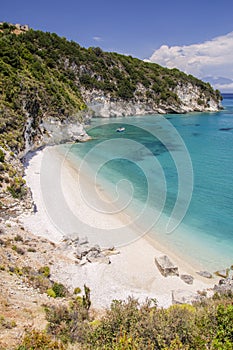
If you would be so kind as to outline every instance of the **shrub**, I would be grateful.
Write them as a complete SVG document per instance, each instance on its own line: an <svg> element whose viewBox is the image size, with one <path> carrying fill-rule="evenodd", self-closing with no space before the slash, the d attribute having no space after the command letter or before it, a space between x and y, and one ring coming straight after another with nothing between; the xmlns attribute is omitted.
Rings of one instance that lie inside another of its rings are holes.
<svg viewBox="0 0 233 350"><path fill-rule="evenodd" d="M56 298L56 294L52 288L48 288L50 289L47 289L47 295L51 297Z"/></svg>
<svg viewBox="0 0 233 350"><path fill-rule="evenodd" d="M28 252L36 252L36 249L32 247L29 247L28 250Z"/></svg>
<svg viewBox="0 0 233 350"><path fill-rule="evenodd" d="M3 164L5 157L4 152L0 149L0 162L2 162Z"/></svg>
<svg viewBox="0 0 233 350"><path fill-rule="evenodd" d="M55 282L52 287L52 289L55 293L55 296L58 297L65 297L67 292L67 291L64 285L60 283Z"/></svg>
<svg viewBox="0 0 233 350"><path fill-rule="evenodd" d="M25 252L22 248L18 247L15 245L13 245L12 248L12 250L16 251L18 254L23 255L25 254Z"/></svg>
<svg viewBox="0 0 233 350"><path fill-rule="evenodd" d="M46 318L48 321L48 332L62 340L65 343L72 342L70 343L79 342L87 345L87 335L89 330L89 326L87 322L89 319L89 315L87 309L80 303L75 300L68 307L64 305L48 307L45 309L46 313Z"/></svg>
<svg viewBox="0 0 233 350"><path fill-rule="evenodd" d="M21 345L16 349L19 350L64 350L66 349L63 344L59 341L53 339L50 335L45 332L38 331L34 329L35 330L28 330L22 341Z"/></svg>
<svg viewBox="0 0 233 350"><path fill-rule="evenodd" d="M81 293L81 289L78 287L77 286L74 290L73 294L80 294Z"/></svg>
<svg viewBox="0 0 233 350"><path fill-rule="evenodd" d="M23 242L23 239L21 235L17 234L14 239L16 242Z"/></svg>
<svg viewBox="0 0 233 350"><path fill-rule="evenodd" d="M45 266L41 267L38 271L40 274L43 274L43 276L49 278L50 276L50 270L49 266Z"/></svg>

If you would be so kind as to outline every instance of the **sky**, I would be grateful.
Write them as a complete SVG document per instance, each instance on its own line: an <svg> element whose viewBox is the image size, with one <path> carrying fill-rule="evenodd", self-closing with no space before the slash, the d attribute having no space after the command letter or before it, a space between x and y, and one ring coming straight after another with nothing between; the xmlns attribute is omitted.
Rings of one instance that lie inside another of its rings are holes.
<svg viewBox="0 0 233 350"><path fill-rule="evenodd" d="M206 0L119 0L115 1L97 0L76 0L56 1L42 0L38 1L26 0L22 1L16 0L6 1L0 0L0 21L5 21L13 23L27 24L32 28L56 33L76 42L85 47L98 46L107 51L113 51L152 61L171 68L176 67L188 73L209 81L217 88L224 92L233 92L233 0L212 1Z"/></svg>

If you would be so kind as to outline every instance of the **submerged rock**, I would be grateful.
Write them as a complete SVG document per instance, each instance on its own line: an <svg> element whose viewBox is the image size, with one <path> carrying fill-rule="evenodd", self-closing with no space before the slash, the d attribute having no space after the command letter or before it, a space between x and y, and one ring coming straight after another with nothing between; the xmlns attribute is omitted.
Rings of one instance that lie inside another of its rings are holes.
<svg viewBox="0 0 233 350"><path fill-rule="evenodd" d="M162 275L166 277L169 276L174 275L179 276L178 267L174 265L168 257L169 256L163 255L162 255L158 257L155 257L155 262Z"/></svg>

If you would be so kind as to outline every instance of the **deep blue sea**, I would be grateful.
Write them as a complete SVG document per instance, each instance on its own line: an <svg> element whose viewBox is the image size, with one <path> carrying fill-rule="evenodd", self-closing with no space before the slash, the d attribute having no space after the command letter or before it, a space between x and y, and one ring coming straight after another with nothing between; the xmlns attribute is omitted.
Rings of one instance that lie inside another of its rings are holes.
<svg viewBox="0 0 233 350"><path fill-rule="evenodd" d="M77 163L84 158L95 170L96 180L106 193L116 201L119 206L126 200L128 204L124 205L124 209L133 219L137 218L136 224L140 225L140 229L148 232L151 237L202 269L207 269L212 271L230 266L233 262L233 95L227 94L222 102L224 110L214 113L193 113L181 115L151 116L142 116L106 119L93 119L87 130L94 140L86 143L77 144L71 148L73 162L77 158ZM166 229L172 215L175 219L172 230ZM125 131L120 133L115 131L120 126L125 127ZM117 196L123 196L122 203Z"/></svg>

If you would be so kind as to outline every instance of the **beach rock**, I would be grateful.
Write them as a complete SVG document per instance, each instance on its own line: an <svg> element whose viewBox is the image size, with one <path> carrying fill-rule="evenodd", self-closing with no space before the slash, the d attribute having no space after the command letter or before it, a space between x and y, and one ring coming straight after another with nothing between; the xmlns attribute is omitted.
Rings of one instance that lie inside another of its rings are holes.
<svg viewBox="0 0 233 350"><path fill-rule="evenodd" d="M102 256L92 257L87 256L87 261L91 263L100 263L111 264L111 262L109 258L109 257Z"/></svg>
<svg viewBox="0 0 233 350"><path fill-rule="evenodd" d="M99 245L97 244L93 246L90 248L91 251L99 253L101 252L101 249Z"/></svg>
<svg viewBox="0 0 233 350"><path fill-rule="evenodd" d="M82 245L90 243L89 242L87 237L85 236L86 237L81 237L79 240L79 245Z"/></svg>
<svg viewBox="0 0 233 350"><path fill-rule="evenodd" d="M229 269L224 269L222 270L216 271L215 274L220 277L227 278L229 274Z"/></svg>
<svg viewBox="0 0 233 350"><path fill-rule="evenodd" d="M184 274L179 277L186 283L189 284L193 284L193 280L194 280L193 276Z"/></svg>
<svg viewBox="0 0 233 350"><path fill-rule="evenodd" d="M100 257L104 257L103 256L99 251L95 250L90 250L86 255L87 260L89 261L88 259L96 258Z"/></svg>
<svg viewBox="0 0 233 350"><path fill-rule="evenodd" d="M214 286L214 291L220 294L225 294L229 292L233 293L233 279L228 278L224 278L219 280L219 284Z"/></svg>
<svg viewBox="0 0 233 350"><path fill-rule="evenodd" d="M174 275L179 276L178 267L174 265L168 257L169 256L163 255L162 255L158 257L155 257L155 262L162 275L166 277L169 276Z"/></svg>
<svg viewBox="0 0 233 350"><path fill-rule="evenodd" d="M211 273L207 271L200 271L196 273L203 277L208 278L212 278L213 277Z"/></svg>
<svg viewBox="0 0 233 350"><path fill-rule="evenodd" d="M174 291L172 291L172 303L175 304L191 304L196 301L199 301L201 298L201 296L196 293L190 291L184 290L179 290L181 289Z"/></svg>
<svg viewBox="0 0 233 350"><path fill-rule="evenodd" d="M112 255L116 255L120 254L120 251L113 249L115 250L104 249L103 251L102 249L102 254L104 254L106 256Z"/></svg>
<svg viewBox="0 0 233 350"><path fill-rule="evenodd" d="M76 250L74 254L76 258L81 259L88 254L91 249L90 247L86 245L81 245L83 246L79 246Z"/></svg>

